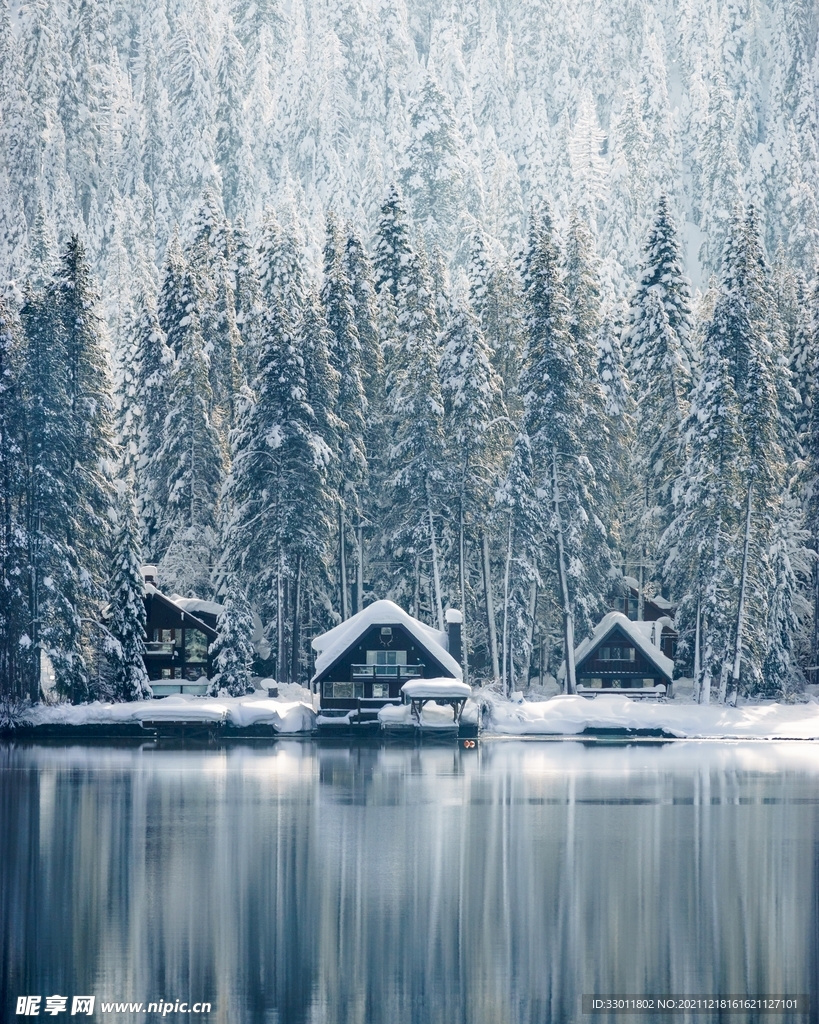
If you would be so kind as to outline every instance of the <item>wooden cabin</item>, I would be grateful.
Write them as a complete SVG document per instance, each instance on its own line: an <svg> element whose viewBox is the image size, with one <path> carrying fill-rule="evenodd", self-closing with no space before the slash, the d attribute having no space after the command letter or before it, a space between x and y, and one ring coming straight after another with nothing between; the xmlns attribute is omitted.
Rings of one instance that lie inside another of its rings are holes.
<svg viewBox="0 0 819 1024"><path fill-rule="evenodd" d="M578 684L595 689L640 689L664 685L670 695L672 685L673 662L661 649L663 623L659 620L634 622L619 611L608 612L595 629L593 635L582 642L575 651L576 678Z"/></svg>
<svg viewBox="0 0 819 1024"><path fill-rule="evenodd" d="M217 636L216 621L221 607L215 603L182 598L177 595L169 597L158 590L155 584L155 569L151 566L145 566L142 573L145 581L146 641L145 663L154 696L165 696L172 693L205 693L205 684L191 685L203 677L211 678L212 670L209 648Z"/></svg>
<svg viewBox="0 0 819 1024"><path fill-rule="evenodd" d="M447 612L447 632L440 632L412 617L391 601L380 600L375 602L333 629L314 639L312 645L317 654L315 673L311 682L312 689L319 694L322 713L330 712L342 716L353 710L375 714L381 706L401 703L401 686L409 680L450 678L461 680L461 613L456 611Z"/></svg>

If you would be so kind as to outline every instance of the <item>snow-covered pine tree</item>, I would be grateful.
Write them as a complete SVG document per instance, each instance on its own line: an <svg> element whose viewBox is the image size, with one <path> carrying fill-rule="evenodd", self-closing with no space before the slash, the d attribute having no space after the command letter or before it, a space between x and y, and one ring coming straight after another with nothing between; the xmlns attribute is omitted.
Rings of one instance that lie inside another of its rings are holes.
<svg viewBox="0 0 819 1024"><path fill-rule="evenodd" d="M538 591L542 584L539 562L544 546L543 509L536 493L536 479L529 437L521 430L516 436L511 461L505 478L496 494L496 514L505 521L505 555L501 675L504 692L507 696L516 688L517 668L526 669L526 677L520 681L528 686L528 668L531 656Z"/></svg>
<svg viewBox="0 0 819 1024"><path fill-rule="evenodd" d="M691 393L689 413L683 423L686 459L674 489L675 516L661 540L666 557L664 573L679 601L676 622L681 639L677 661L692 665L696 697L702 703L710 703L712 680L721 678L722 666L731 655L736 621L735 582L739 573L744 522L742 513L743 469L747 456L742 429L740 402L734 387L731 363L724 346L729 321L728 302L725 296L719 300L703 340L703 352L700 378Z"/></svg>
<svg viewBox="0 0 819 1024"><path fill-rule="evenodd" d="M261 345L260 329L261 313L261 293L256 269L255 258L250 239L243 220L240 216L233 226L234 250L233 256L235 279L236 324L241 338L239 356L244 378L251 382L255 377Z"/></svg>
<svg viewBox="0 0 819 1024"><path fill-rule="evenodd" d="M292 598L291 660L290 679L298 682L303 662L301 647L301 623L305 608L305 593L309 587L326 607L331 605L326 583L334 521L341 501L340 446L343 425L336 411L339 404L340 374L332 364L331 354L333 337L317 294L311 289L307 294L296 333L296 348L303 362L307 403L312 412L311 441L316 459L291 486L290 500L299 506L298 527L289 544L288 559L293 575Z"/></svg>
<svg viewBox="0 0 819 1024"><path fill-rule="evenodd" d="M315 540L307 528L314 513L308 506L323 503L332 453L317 430L316 415L309 401L304 361L286 312L274 298L274 305L265 312L264 340L259 369L251 394L243 407L232 440L232 467L224 487L222 566L248 582L250 598L258 609L266 628L276 626L277 678L285 680L289 672L285 648L284 592L287 574L298 568L292 563L292 554Z"/></svg>
<svg viewBox="0 0 819 1024"><path fill-rule="evenodd" d="M443 407L438 373L437 324L434 311L434 301L424 252L412 254L407 271L408 283L404 292L399 292L400 307L398 321L401 349L393 355L389 368L388 406L392 424L392 434L387 482L389 504L385 519L387 541L397 559L406 553L415 561L415 590L417 594L420 559L428 553L432 564L437 626L444 630L443 602L438 539L438 521L443 509L444 454ZM416 615L418 602L413 600Z"/></svg>
<svg viewBox="0 0 819 1024"><path fill-rule="evenodd" d="M682 252L676 228L670 211L668 198L664 193L659 199L655 217L644 244L639 280L630 302L629 325L624 336L633 380L637 381L644 350L651 349L652 340L643 323L648 292L655 291L661 301L670 327L676 336L684 375L679 382L684 398L691 386L691 375L695 368L696 359L691 340L692 314L691 288L684 271Z"/></svg>
<svg viewBox="0 0 819 1024"><path fill-rule="evenodd" d="M104 594L106 568L105 555L109 548L114 495L111 476L116 462L113 428L114 407L103 323L99 308L99 300L84 246L76 236L72 236L61 259L57 274L46 293L46 300L54 310L54 329L63 339L68 409L67 436L64 441L69 456L62 468L71 506L71 516L64 524L66 544L77 554L79 572L77 613L93 628L98 618L97 609ZM58 648L50 654L58 675L63 672L63 686L70 690L75 700L89 696L89 679L85 662L90 653L87 632L79 642L88 651L84 657L76 657L69 650L67 658Z"/></svg>
<svg viewBox="0 0 819 1024"><path fill-rule="evenodd" d="M113 561L109 590L110 612L108 627L113 642L107 653L113 672L112 680L115 697L122 701L142 700L152 696L144 659L146 647L146 614L144 600L144 585L140 563L140 550L133 492L128 485L120 495L117 505L117 521L112 545Z"/></svg>
<svg viewBox="0 0 819 1024"><path fill-rule="evenodd" d="M468 544L488 529L493 493L499 481L505 439L509 431L501 383L491 361L491 356L477 319L465 302L461 300L454 304L439 343L440 350L439 377L444 406L444 434L448 504L457 518L457 553L459 598L463 616L464 662L468 667L468 654L474 629L468 603Z"/></svg>
<svg viewBox="0 0 819 1024"><path fill-rule="evenodd" d="M158 303L158 318L168 344L175 357L180 354L186 325L182 323L195 304L196 299L193 279L184 257L177 230L175 230L167 249L163 270L163 280Z"/></svg>
<svg viewBox="0 0 819 1024"><path fill-rule="evenodd" d="M25 643L21 644L27 625L24 584L28 571L26 555L25 497L25 410L21 374L24 356L23 330L17 311L0 296L0 695L22 697L26 691L23 660Z"/></svg>
<svg viewBox="0 0 819 1024"><path fill-rule="evenodd" d="M208 372L209 368L203 345L196 308L188 308L176 336L181 347L167 393L171 398L163 429L161 444L156 456L156 469L164 499L157 530L156 551L159 555L159 577L164 587L186 595L206 597L211 589L210 578L215 548L219 497L223 472L223 455L218 434L210 413L213 401Z"/></svg>
<svg viewBox="0 0 819 1024"><path fill-rule="evenodd" d="M403 194L397 184L392 184L382 207L373 250L373 262L376 292L380 297L387 292L393 301L397 301L399 295L407 286L410 260L413 252L412 235Z"/></svg>
<svg viewBox="0 0 819 1024"><path fill-rule="evenodd" d="M263 304L270 306L274 301L281 304L293 321L297 320L306 298L308 289L303 258L296 236L290 226L282 226L270 208L265 215L257 248L257 270Z"/></svg>
<svg viewBox="0 0 819 1024"><path fill-rule="evenodd" d="M328 327L331 333L330 361L338 376L337 400L335 410L338 419L339 485L338 523L340 607L343 620L348 617L350 608L347 564L348 542L348 526L358 533L361 526L363 493L368 486L368 466L366 446L366 424L368 406L362 380L362 354L354 308L354 295L343 264L342 239L333 214L328 216L324 253L324 280L321 296ZM363 595L359 592L354 603L357 610L361 607Z"/></svg>
<svg viewBox="0 0 819 1024"><path fill-rule="evenodd" d="M134 354L133 375L135 379L132 401L132 413L135 421L137 448L135 471L136 502L142 550L152 560L158 560L156 546L158 529L166 494L164 478L156 457L162 444L164 424L171 398L170 381L174 366L174 357L167 343L151 298L143 295L138 303L131 348Z"/></svg>
<svg viewBox="0 0 819 1024"><path fill-rule="evenodd" d="M233 574L228 581L221 611L217 619L217 636L209 648L214 672L210 682L209 692L211 696L218 696L220 691L226 691L231 696L239 697L253 691L251 676L254 655L253 640L254 627L251 609L245 592Z"/></svg>
<svg viewBox="0 0 819 1024"><path fill-rule="evenodd" d="M541 494L547 533L554 545L563 624L567 693L576 693L574 658L576 620L579 615L583 628L591 624L605 589L610 560L606 529L600 515L601 494L590 454L598 449L599 437L592 443L586 420L588 410L603 402L599 384L581 368L571 331L561 255L548 207L531 224L525 263L529 317L529 338L519 385L524 407L523 427L530 440L537 489Z"/></svg>

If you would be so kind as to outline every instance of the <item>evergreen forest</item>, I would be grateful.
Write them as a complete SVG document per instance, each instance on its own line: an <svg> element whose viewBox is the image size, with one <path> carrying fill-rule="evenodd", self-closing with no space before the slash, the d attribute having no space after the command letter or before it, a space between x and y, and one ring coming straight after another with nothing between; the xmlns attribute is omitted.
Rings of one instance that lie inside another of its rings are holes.
<svg viewBox="0 0 819 1024"><path fill-rule="evenodd" d="M312 673L311 639L380 597L442 630L446 608L463 609L467 680L520 691L556 675L574 692L574 648L635 581L640 604L659 595L675 607L676 675L693 678L697 700L724 702L751 695L791 699L819 674L819 11L811 0L585 0L457 0L441 7L424 0L36 0L0 7L0 693L39 701L46 662L59 695L76 702L147 697L142 564L157 565L160 590L224 604L216 653L221 680L241 692L248 671L306 685ZM250 648L254 614L264 639Z"/></svg>

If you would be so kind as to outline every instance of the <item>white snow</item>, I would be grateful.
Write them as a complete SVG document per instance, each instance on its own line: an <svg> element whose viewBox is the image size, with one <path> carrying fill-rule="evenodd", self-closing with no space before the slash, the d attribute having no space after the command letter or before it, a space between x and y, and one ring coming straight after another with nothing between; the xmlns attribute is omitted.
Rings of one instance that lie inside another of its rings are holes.
<svg viewBox="0 0 819 1024"><path fill-rule="evenodd" d="M37 704L23 714L21 724L30 726L53 725L75 726L138 723L143 721L184 722L224 722L232 726L242 728L260 724L269 724L279 733L312 732L315 722L315 713L310 705L303 700L270 699L259 693L241 697L196 697L183 694L170 696L163 699L122 703L106 703L96 702L85 705L58 704L52 705Z"/></svg>
<svg viewBox="0 0 819 1024"><path fill-rule="evenodd" d="M432 628L411 616L390 600L379 600L369 605L361 611L312 641L312 648L318 652L316 662L314 679L329 666L349 647L373 625L401 625L458 680L462 679L462 669L447 651L447 633Z"/></svg>
<svg viewBox="0 0 819 1024"><path fill-rule="evenodd" d="M486 700L483 727L488 734L543 736L577 735L588 729L661 730L673 737L699 739L819 739L819 702L812 700L806 704L784 705L775 703L741 705L735 708L719 705L652 703L631 700L625 696L607 693L590 700L581 696L559 695L545 701L516 704L499 700Z"/></svg>
<svg viewBox="0 0 819 1024"><path fill-rule="evenodd" d="M212 601L202 600L195 598L187 598L175 593L168 598L184 610L195 616L202 613L217 616L224 610L222 605Z"/></svg>
<svg viewBox="0 0 819 1024"><path fill-rule="evenodd" d="M401 692L407 699L458 700L469 698L473 691L468 684L452 679L436 678L410 681L401 686Z"/></svg>

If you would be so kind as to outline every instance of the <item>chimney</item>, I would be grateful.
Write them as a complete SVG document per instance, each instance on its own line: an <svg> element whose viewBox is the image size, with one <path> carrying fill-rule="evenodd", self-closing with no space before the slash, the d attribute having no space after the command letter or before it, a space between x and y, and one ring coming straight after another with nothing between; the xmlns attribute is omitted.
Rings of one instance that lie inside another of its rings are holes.
<svg viewBox="0 0 819 1024"><path fill-rule="evenodd" d="M141 572L145 583L149 583L156 586L157 567L154 565L145 565L141 567Z"/></svg>
<svg viewBox="0 0 819 1024"><path fill-rule="evenodd" d="M460 666L462 664L462 641L461 630L463 619L462 613L455 609L448 609L445 614L448 634L448 652Z"/></svg>

